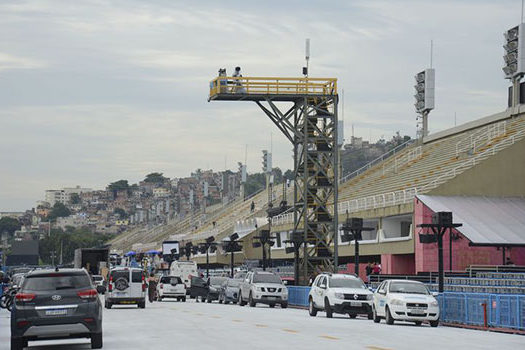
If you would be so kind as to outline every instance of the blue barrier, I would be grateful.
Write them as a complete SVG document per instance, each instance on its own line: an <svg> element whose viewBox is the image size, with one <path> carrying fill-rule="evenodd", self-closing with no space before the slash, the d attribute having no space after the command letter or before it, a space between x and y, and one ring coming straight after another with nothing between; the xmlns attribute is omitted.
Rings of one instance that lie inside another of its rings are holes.
<svg viewBox="0 0 525 350"><path fill-rule="evenodd" d="M310 291L310 287L302 286L289 286L288 289L288 301L289 305L300 306L308 306L308 296Z"/></svg>
<svg viewBox="0 0 525 350"><path fill-rule="evenodd" d="M441 321L446 322L482 326L484 325L483 304L487 304L487 323L489 327L520 329L525 329L525 295L510 295L479 293L452 293L447 292L438 296L441 312Z"/></svg>
<svg viewBox="0 0 525 350"><path fill-rule="evenodd" d="M484 325L484 317L483 304L487 304L487 322L489 327L519 329L525 329L525 295L512 295L477 293L463 293L445 292L437 297L440 306L441 314L440 318L442 322L482 326ZM289 305L308 307L308 295L311 287L297 286L289 286Z"/></svg>

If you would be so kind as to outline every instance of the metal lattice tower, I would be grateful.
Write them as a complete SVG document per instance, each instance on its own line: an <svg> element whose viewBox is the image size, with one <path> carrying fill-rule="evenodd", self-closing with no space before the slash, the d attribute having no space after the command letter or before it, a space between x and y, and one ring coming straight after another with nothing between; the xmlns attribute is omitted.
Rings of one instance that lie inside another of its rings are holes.
<svg viewBox="0 0 525 350"><path fill-rule="evenodd" d="M336 272L338 263L338 244L337 240L338 224L337 212L338 180L337 113L338 97L336 79L311 78L243 78L221 76L211 82L209 100L254 101L289 140L293 144L294 154L294 232L303 232L306 243L301 247L300 262L300 283L305 285L316 269Z"/></svg>

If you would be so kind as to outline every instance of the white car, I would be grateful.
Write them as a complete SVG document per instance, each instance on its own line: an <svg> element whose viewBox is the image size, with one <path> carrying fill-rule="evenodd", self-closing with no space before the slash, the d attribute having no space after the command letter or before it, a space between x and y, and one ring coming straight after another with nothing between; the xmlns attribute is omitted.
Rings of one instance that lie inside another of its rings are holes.
<svg viewBox="0 0 525 350"><path fill-rule="evenodd" d="M256 271L254 272L248 272L244 280L240 286L239 301L239 305L243 306L249 303L250 307L255 307L257 303L261 303L269 305L271 307L275 307L276 304L280 304L282 308L287 308L288 304L288 289L283 283L280 277L274 273L262 271Z"/></svg>
<svg viewBox="0 0 525 350"><path fill-rule="evenodd" d="M109 309L116 304L136 304L140 308L145 308L146 288L145 276L143 270L139 268L125 267L112 268L109 274L108 288L105 299L105 307Z"/></svg>
<svg viewBox="0 0 525 350"><path fill-rule="evenodd" d="M322 273L316 277L310 290L308 299L309 303L309 312L310 316L316 316L318 311L325 311L328 318L332 318L334 313L347 314L352 318L356 318L358 314L365 314L372 320L372 302L373 294L366 286L360 278L354 275L344 274L340 274Z"/></svg>
<svg viewBox="0 0 525 350"><path fill-rule="evenodd" d="M175 298L179 301L186 302L186 288L184 283L180 277L176 276L162 276L157 286L157 300L161 302L163 298Z"/></svg>
<svg viewBox="0 0 525 350"><path fill-rule="evenodd" d="M440 311L438 301L433 297L437 294L430 293L426 286L422 283L417 281L401 280L388 280L381 283L374 294L373 301L373 316L374 322L379 323L381 318L385 318L387 324L393 324L395 320L399 320L413 322L418 325L427 320L432 327L437 327L439 323Z"/></svg>
<svg viewBox="0 0 525 350"><path fill-rule="evenodd" d="M188 292L188 294L190 289L191 283L191 276L199 276L196 262L192 261L173 261L170 266L169 275L172 276L177 276L181 278L185 285Z"/></svg>

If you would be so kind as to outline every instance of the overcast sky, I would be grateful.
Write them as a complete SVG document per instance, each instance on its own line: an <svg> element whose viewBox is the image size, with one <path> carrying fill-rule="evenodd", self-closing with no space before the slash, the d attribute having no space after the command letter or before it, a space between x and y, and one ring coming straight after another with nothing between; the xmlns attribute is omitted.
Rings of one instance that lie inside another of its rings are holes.
<svg viewBox="0 0 525 350"><path fill-rule="evenodd" d="M244 76L299 76L304 62L304 40L311 38L310 75L316 77L337 77L340 91L345 90L345 138L349 139L353 123L356 135L374 141L383 135L388 139L395 131L414 136L416 123L413 102L413 74L429 66L430 39L434 41L434 66L436 70L436 108L430 115L430 132L453 127L455 112L459 124L505 110L507 83L502 74L503 32L519 22L521 1L517 0L311 1L252 1L96 0L92 1L0 0L0 212L34 208L36 200L43 199L45 190L79 185L99 189L116 180L140 181L148 172L159 171L170 177L183 177L198 168L220 170L237 168L236 161L244 161L245 145L248 145L248 172L259 172L261 168L261 149L269 149L272 135L274 167L291 168L291 146L254 103L246 102L207 102L209 82L221 67L227 68L229 75L237 64L242 67Z"/></svg>

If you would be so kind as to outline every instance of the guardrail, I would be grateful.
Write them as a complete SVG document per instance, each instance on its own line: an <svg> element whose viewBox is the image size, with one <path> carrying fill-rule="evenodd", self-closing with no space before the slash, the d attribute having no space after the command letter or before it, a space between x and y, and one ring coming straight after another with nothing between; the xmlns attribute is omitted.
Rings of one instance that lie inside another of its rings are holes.
<svg viewBox="0 0 525 350"><path fill-rule="evenodd" d="M413 138L397 146L391 150L385 153L368 163L362 167L348 174L343 175L338 182L341 184L363 173L375 165L394 155L402 150L409 145L410 145L416 141Z"/></svg>
<svg viewBox="0 0 525 350"><path fill-rule="evenodd" d="M232 77L220 76L210 81L210 98L217 95L225 95L240 94L255 95L278 94L284 95L289 94L314 95L337 95L337 78L296 78L274 77Z"/></svg>
<svg viewBox="0 0 525 350"><path fill-rule="evenodd" d="M308 296L311 288L306 286L289 286L288 289L288 301L289 305L306 307L307 305L308 307Z"/></svg>

